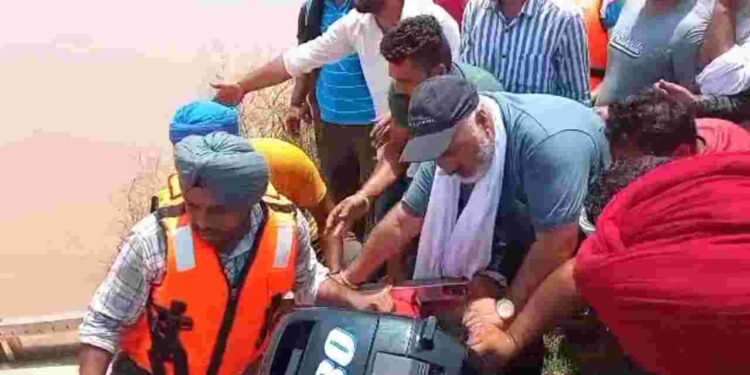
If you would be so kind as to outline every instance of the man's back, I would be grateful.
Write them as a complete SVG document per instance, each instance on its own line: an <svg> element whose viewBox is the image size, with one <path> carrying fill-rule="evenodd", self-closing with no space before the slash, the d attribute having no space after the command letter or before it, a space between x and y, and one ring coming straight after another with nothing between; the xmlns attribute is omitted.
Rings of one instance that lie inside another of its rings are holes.
<svg viewBox="0 0 750 375"><path fill-rule="evenodd" d="M729 121L718 119L697 119L696 123L698 131L698 135L701 137L705 147L703 151L704 154L724 152L750 151L750 132L736 124Z"/></svg>
<svg viewBox="0 0 750 375"><path fill-rule="evenodd" d="M660 79L692 86L699 71L698 55L708 23L704 10L704 5L696 0L677 1L673 9L656 14L648 14L646 8L648 0L629 0L625 5L615 26L611 32L608 52L609 56L606 76L596 104L605 105L615 101L624 99L655 83Z"/></svg>
<svg viewBox="0 0 750 375"><path fill-rule="evenodd" d="M525 204L536 229L544 229L574 220L580 210L590 182L594 180L604 166L609 163L609 147L604 132L604 122L589 108L568 98L539 94L483 93L494 98L500 106L508 136L505 175L503 189L503 202L514 200Z"/></svg>
<svg viewBox="0 0 750 375"><path fill-rule="evenodd" d="M577 220L589 184L609 162L609 147L604 132L604 123L591 109L570 99L542 94L519 94L482 92L482 94L495 100L499 105L508 136L502 198L500 210L503 215L528 216L536 229L540 230ZM426 211L435 170L435 162L427 162L422 165L403 200L412 211L421 217Z"/></svg>
<svg viewBox="0 0 750 375"><path fill-rule="evenodd" d="M254 138L249 140L253 147L265 157L269 167L270 181L279 193L285 196L301 208L310 208L315 206L325 197L327 190L325 183L320 175L314 162L304 151L292 144L281 140L270 138Z"/></svg>

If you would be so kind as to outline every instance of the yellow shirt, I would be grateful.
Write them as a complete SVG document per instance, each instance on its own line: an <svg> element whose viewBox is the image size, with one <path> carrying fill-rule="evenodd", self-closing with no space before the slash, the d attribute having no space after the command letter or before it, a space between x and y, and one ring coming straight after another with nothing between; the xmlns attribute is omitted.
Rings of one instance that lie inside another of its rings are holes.
<svg viewBox="0 0 750 375"><path fill-rule="evenodd" d="M270 181L277 191L296 204L299 208L312 208L326 196L327 188L314 162L303 150L292 144L281 140L270 138L254 138L249 140L254 149L265 156L269 167Z"/></svg>

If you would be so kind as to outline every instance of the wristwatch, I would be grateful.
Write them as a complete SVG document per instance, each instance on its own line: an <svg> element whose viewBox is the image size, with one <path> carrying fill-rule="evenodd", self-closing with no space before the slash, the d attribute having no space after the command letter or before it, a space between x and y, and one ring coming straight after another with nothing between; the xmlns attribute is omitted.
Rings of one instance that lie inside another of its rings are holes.
<svg viewBox="0 0 750 375"><path fill-rule="evenodd" d="M512 318L515 314L515 306L511 300L504 298L496 302L496 311L499 317L504 320L508 320Z"/></svg>

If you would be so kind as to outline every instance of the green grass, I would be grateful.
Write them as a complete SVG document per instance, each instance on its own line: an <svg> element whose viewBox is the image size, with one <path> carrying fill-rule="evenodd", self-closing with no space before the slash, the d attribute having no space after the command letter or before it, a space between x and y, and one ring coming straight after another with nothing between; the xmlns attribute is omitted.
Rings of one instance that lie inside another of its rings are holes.
<svg viewBox="0 0 750 375"><path fill-rule="evenodd" d="M580 371L571 358L567 355L564 340L564 334L559 330L555 330L544 336L544 342L546 350L544 364L544 375L566 375L579 374Z"/></svg>

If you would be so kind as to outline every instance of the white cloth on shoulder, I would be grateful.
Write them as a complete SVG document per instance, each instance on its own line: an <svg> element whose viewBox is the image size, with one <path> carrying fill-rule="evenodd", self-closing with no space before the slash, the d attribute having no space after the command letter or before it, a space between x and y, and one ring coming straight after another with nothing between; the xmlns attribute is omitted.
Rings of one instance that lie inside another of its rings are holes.
<svg viewBox="0 0 750 375"><path fill-rule="evenodd" d="M491 260L492 252L492 242L496 217L502 191L507 137L498 105L493 100L489 106L495 125L495 148L491 165L483 177L477 181L466 206L458 217L458 205L461 186L460 176L446 174L441 168L437 166L419 244L414 276L414 280L447 277L460 277L471 278L474 274L487 268ZM482 96L482 100L492 100Z"/></svg>

